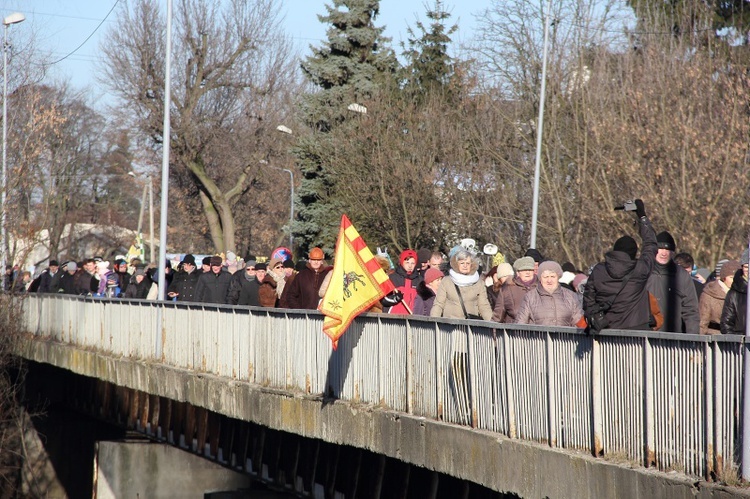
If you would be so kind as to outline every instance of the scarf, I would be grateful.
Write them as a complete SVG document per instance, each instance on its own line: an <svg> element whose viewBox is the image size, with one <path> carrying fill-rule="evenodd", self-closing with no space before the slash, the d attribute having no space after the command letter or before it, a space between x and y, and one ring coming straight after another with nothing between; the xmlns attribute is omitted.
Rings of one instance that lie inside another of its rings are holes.
<svg viewBox="0 0 750 499"><path fill-rule="evenodd" d="M276 288L277 297L281 298L282 293L285 286L285 275L282 270L281 276L273 272L268 272L268 274L273 278L277 285Z"/></svg>
<svg viewBox="0 0 750 499"><path fill-rule="evenodd" d="M470 275L466 275L456 272L452 269L449 270L449 275L451 279L457 286L462 287L469 286L474 284L479 281L479 275L477 271Z"/></svg>

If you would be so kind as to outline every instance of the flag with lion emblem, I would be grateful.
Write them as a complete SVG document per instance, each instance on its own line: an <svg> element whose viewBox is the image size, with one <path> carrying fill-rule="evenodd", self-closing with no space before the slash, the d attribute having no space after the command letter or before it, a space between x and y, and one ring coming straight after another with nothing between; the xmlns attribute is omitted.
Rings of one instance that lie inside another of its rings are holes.
<svg viewBox="0 0 750 499"><path fill-rule="evenodd" d="M318 308L325 316L323 324L323 331L332 341L335 351L339 340L355 317L366 311L384 296L394 290L394 286L346 215L342 215L341 224L336 246L332 274L328 288Z"/></svg>

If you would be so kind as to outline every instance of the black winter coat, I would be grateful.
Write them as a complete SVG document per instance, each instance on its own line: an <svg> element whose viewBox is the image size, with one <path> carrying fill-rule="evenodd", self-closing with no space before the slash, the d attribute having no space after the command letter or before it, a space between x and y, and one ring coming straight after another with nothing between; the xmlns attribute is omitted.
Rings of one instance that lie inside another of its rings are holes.
<svg viewBox="0 0 750 499"><path fill-rule="evenodd" d="M145 300L147 297L153 283L153 281L147 273L139 284L133 275L125 293L123 294L124 298L141 299Z"/></svg>
<svg viewBox="0 0 750 499"><path fill-rule="evenodd" d="M606 316L612 329L624 329L649 330L649 318L650 312L647 283L654 267L657 250L656 234L648 219L640 219L639 224L642 245L640 257L632 261L627 253L619 251L610 251L605 254L605 261L596 265L593 269L585 286L583 302L584 313L588 316L597 303L606 303L615 298ZM627 275L631 277L623 289L622 281Z"/></svg>
<svg viewBox="0 0 750 499"><path fill-rule="evenodd" d="M67 294L73 295L77 294L77 291L75 279L75 274L71 274L67 271L63 272L61 270L60 274L60 278L52 291Z"/></svg>
<svg viewBox="0 0 750 499"><path fill-rule="evenodd" d="M196 302L206 303L227 304L227 296L232 278L232 275L226 269L222 268L218 275L211 271L201 274L197 283L194 297Z"/></svg>
<svg viewBox="0 0 750 499"><path fill-rule="evenodd" d="M98 290L99 281L94 274L90 274L84 270L80 270L75 274L76 290L76 294L83 295L95 294Z"/></svg>
<svg viewBox="0 0 750 499"><path fill-rule="evenodd" d="M660 331L694 334L700 334L700 319L699 304L693 280L690 274L670 260L666 265L656 263L648 284L648 289L654 296L658 302L664 321Z"/></svg>
<svg viewBox="0 0 750 499"><path fill-rule="evenodd" d="M735 275L733 283L725 298L724 305L721 317L720 328L722 334L745 334L746 324L747 310L746 306L748 283L744 278L742 269L739 269Z"/></svg>
<svg viewBox="0 0 750 499"><path fill-rule="evenodd" d="M177 301L196 301L195 296L198 281L202 274L200 270L196 269L189 274L184 271L180 271L175 274L171 284L168 288L168 293L174 292L178 294Z"/></svg>
<svg viewBox="0 0 750 499"><path fill-rule="evenodd" d="M259 290L262 283L254 276L250 279L247 278L244 270L235 273L232 278L227 298L227 303L234 305L261 306L259 299Z"/></svg>
<svg viewBox="0 0 750 499"><path fill-rule="evenodd" d="M117 277L121 295L124 296L131 281L132 276L127 272L122 272L116 271L114 275Z"/></svg>
<svg viewBox="0 0 750 499"><path fill-rule="evenodd" d="M57 274L51 274L49 269L45 269L39 277L39 286L37 289L37 293L53 293L57 291L52 288L53 277L61 272L59 269Z"/></svg>

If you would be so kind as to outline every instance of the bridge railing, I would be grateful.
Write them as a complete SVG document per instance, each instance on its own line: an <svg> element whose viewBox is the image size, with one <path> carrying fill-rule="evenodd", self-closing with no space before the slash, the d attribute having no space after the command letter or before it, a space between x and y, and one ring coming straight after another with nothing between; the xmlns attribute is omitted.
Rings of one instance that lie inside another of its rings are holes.
<svg viewBox="0 0 750 499"><path fill-rule="evenodd" d="M555 328L371 314L356 318L333 352L329 339L322 333L322 314L309 311L143 301L97 300L41 294L22 300L26 330L38 336L116 356L150 361L270 387L336 397L547 444L553 447L583 451L631 463L708 478L736 472L739 462L739 427L742 391L744 338L734 336L700 336L650 332L608 331L592 337L572 328Z"/></svg>

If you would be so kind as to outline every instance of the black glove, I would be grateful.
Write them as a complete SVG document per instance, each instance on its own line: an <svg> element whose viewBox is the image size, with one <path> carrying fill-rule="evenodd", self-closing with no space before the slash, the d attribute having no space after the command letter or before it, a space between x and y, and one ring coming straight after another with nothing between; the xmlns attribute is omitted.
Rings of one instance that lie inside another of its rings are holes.
<svg viewBox="0 0 750 499"><path fill-rule="evenodd" d="M645 207L643 202L640 198L635 200L636 210L636 214L639 218L646 217Z"/></svg>
<svg viewBox="0 0 750 499"><path fill-rule="evenodd" d="M400 303L403 299L403 294L400 290L396 289L384 297L380 300L381 304L385 307L392 307Z"/></svg>

